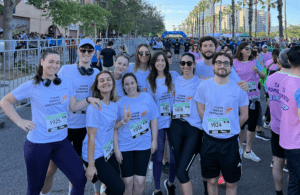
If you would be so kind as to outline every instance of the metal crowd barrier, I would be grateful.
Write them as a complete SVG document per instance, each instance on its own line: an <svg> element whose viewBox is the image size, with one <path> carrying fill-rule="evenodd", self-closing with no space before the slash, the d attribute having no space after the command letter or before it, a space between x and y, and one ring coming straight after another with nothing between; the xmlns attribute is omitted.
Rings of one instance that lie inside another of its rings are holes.
<svg viewBox="0 0 300 195"><path fill-rule="evenodd" d="M78 58L77 51L78 45L81 39L70 38L72 39L53 39L49 40L47 39L25 40L0 40L0 99L23 83L33 78L36 73L40 58L43 51L50 49L57 51L59 53L61 61L61 65L68 65L73 64L78 62ZM138 45L142 43L146 43L146 38L137 38L133 39L127 38L103 38L102 41L101 49L107 48L108 41L113 41L114 43L113 47L117 54L120 52L118 47L125 44L127 46L129 55L133 55ZM21 108L30 104L29 99L20 102L16 102L14 106L17 109ZM0 107L0 119L5 115ZM92 38L95 44L96 42L97 38Z"/></svg>

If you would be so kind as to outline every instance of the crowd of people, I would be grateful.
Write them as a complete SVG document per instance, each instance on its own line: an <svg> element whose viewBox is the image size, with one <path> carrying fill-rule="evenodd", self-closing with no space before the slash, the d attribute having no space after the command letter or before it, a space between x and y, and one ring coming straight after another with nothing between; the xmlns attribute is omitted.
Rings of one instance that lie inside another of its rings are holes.
<svg viewBox="0 0 300 195"><path fill-rule="evenodd" d="M95 195L100 195L100 180L106 186L105 191L101 195L140 195L144 193L147 169L149 161L153 161L153 174L154 182L153 195L162 195L160 183L166 149L166 144L169 149L170 160L168 168L169 178L163 182L168 195L175 195L175 177L177 177L183 195L193 195L193 184L189 177L189 168L199 153L205 195L219 195L218 184L226 184L226 195L237 195L237 185L242 173L242 157L257 162L262 160L252 151L254 137L267 141L271 140L273 158L271 163L275 183L274 194L283 195L283 168L288 169L289 174L288 195L300 195L300 147L299 143L300 129L300 47L293 45L289 48L282 50L270 47L269 42L243 40L235 45L234 41L228 39L219 41L212 37L206 36L200 39L174 40L152 40L137 47L134 57L134 63L130 63L128 55L122 53L117 55L110 47L114 43L109 43L106 52L100 51L91 39L82 39L78 46L79 63L60 67L60 56L56 51L48 50L43 52L35 78L24 83L3 98L0 105L8 117L22 129L28 133L24 148L28 185L28 195L48 195L53 183L53 179L58 167L69 179L69 195L83 195L87 180L94 184ZM26 98L31 98L32 120L22 119L13 106L15 102ZM269 107L263 117L261 106L260 91L266 93ZM181 69L181 74L170 70L173 60L173 54ZM267 137L262 130L263 121L265 127L272 129L272 138ZM99 60L109 56L103 63L103 69L100 69ZM181 47L185 52L179 56ZM83 165L87 168L84 172Z"/></svg>

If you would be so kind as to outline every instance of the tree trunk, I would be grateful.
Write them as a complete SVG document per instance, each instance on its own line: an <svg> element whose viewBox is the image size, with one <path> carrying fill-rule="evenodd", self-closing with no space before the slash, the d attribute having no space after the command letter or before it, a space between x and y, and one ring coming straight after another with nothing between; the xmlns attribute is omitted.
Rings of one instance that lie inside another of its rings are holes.
<svg viewBox="0 0 300 195"><path fill-rule="evenodd" d="M230 29L229 28L230 33L229 31L230 35L232 32L232 28L231 23L232 23L230 19L229 21L229 25ZM230 13L229 11L229 15L232 15L231 11Z"/></svg>
<svg viewBox="0 0 300 195"><path fill-rule="evenodd" d="M255 0L255 39L257 36L257 10L258 0Z"/></svg>
<svg viewBox="0 0 300 195"><path fill-rule="evenodd" d="M282 42L281 40L283 35L283 31L282 18L282 0L277 0L278 9L278 13L279 29L279 35L280 47L282 47Z"/></svg>
<svg viewBox="0 0 300 195"><path fill-rule="evenodd" d="M269 2L268 7L268 40L270 37L270 28L271 24L269 23L271 23L270 18L270 10L271 6Z"/></svg>
<svg viewBox="0 0 300 195"><path fill-rule="evenodd" d="M232 16L231 14L232 22L233 29L232 34L232 38L234 41L235 35L234 27L235 23L235 19L234 15L235 11L235 0L232 0Z"/></svg>
<svg viewBox="0 0 300 195"><path fill-rule="evenodd" d="M197 18L198 32L198 38L200 38L200 12L197 12Z"/></svg>
<svg viewBox="0 0 300 195"><path fill-rule="evenodd" d="M245 32L246 25L245 22L245 4L243 0L243 16L244 30L244 34Z"/></svg>
<svg viewBox="0 0 300 195"><path fill-rule="evenodd" d="M203 35L202 36L206 35L205 34L204 27L204 12L203 10L203 14L202 25L202 29Z"/></svg>
<svg viewBox="0 0 300 195"><path fill-rule="evenodd" d="M104 37L108 38L108 34L109 24L109 19L107 19L107 23L106 32L106 36Z"/></svg>
<svg viewBox="0 0 300 195"><path fill-rule="evenodd" d="M253 11L253 0L249 0L249 37L252 37L252 25Z"/></svg>
<svg viewBox="0 0 300 195"><path fill-rule="evenodd" d="M219 17L220 31L220 37L222 32L222 26L221 28L222 24L221 26L222 22L222 0L220 0L220 8Z"/></svg>
<svg viewBox="0 0 300 195"><path fill-rule="evenodd" d="M121 19L120 22L118 30L118 39L119 37L121 25Z"/></svg>
<svg viewBox="0 0 300 195"><path fill-rule="evenodd" d="M213 36L214 38L215 28L215 2L213 2Z"/></svg>
<svg viewBox="0 0 300 195"><path fill-rule="evenodd" d="M286 0L284 0L284 4L285 18L285 34L286 40L288 38L287 33L287 22L286 9Z"/></svg>

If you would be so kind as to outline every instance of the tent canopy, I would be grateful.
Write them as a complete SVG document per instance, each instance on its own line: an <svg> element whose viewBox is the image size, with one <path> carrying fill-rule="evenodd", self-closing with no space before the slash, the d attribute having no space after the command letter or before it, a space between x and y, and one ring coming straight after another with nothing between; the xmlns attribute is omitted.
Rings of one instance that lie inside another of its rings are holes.
<svg viewBox="0 0 300 195"><path fill-rule="evenodd" d="M160 36L163 38L167 35L171 34L176 35L182 35L185 39L187 37L185 33L182 31L166 31Z"/></svg>
<svg viewBox="0 0 300 195"><path fill-rule="evenodd" d="M248 37L250 36L246 33L243 33L239 36L242 37Z"/></svg>

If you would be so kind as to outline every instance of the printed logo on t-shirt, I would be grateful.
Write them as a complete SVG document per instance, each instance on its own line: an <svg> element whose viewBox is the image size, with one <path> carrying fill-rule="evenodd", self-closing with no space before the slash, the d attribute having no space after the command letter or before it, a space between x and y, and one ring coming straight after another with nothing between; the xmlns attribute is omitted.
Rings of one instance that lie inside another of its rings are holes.
<svg viewBox="0 0 300 195"><path fill-rule="evenodd" d="M228 114L229 114L229 113L233 108L228 107L226 110L225 115Z"/></svg>
<svg viewBox="0 0 300 195"><path fill-rule="evenodd" d="M172 93L172 97L176 96L175 95L175 89Z"/></svg>
<svg viewBox="0 0 300 195"><path fill-rule="evenodd" d="M146 115L147 111L143 111L145 112L142 112L141 117L144 117Z"/></svg>
<svg viewBox="0 0 300 195"><path fill-rule="evenodd" d="M190 102L190 100L194 97L190 96L188 97L186 102Z"/></svg>
<svg viewBox="0 0 300 195"><path fill-rule="evenodd" d="M62 103L66 101L67 95L63 95L62 102Z"/></svg>
<svg viewBox="0 0 300 195"><path fill-rule="evenodd" d="M147 92L147 88L146 87L142 89L142 92Z"/></svg>

